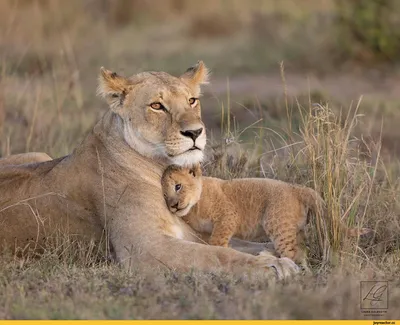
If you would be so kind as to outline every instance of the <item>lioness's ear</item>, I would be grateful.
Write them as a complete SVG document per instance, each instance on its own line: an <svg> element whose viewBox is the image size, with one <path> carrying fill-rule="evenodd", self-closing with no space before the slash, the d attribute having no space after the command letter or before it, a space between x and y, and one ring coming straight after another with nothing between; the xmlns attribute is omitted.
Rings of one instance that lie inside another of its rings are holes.
<svg viewBox="0 0 400 325"><path fill-rule="evenodd" d="M100 70L99 83L97 93L101 96L106 99L111 109L116 109L122 105L125 99L126 94L128 89L128 80L114 72L108 70L103 67L102 66Z"/></svg>
<svg viewBox="0 0 400 325"><path fill-rule="evenodd" d="M191 87L198 91L200 91L200 85L209 83L208 82L209 76L210 73L208 69L202 61L198 61L197 64L189 68L180 78L181 79L185 82Z"/></svg>

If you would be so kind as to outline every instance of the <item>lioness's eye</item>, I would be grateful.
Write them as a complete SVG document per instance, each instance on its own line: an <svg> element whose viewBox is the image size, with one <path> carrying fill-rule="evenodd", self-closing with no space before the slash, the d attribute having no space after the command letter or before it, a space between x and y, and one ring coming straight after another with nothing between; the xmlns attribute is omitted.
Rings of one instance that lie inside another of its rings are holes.
<svg viewBox="0 0 400 325"><path fill-rule="evenodd" d="M189 99L189 103L192 107L196 106L198 99L196 98L191 98Z"/></svg>
<svg viewBox="0 0 400 325"><path fill-rule="evenodd" d="M175 187L175 191L177 192L181 190L182 186L181 184L176 184Z"/></svg>
<svg viewBox="0 0 400 325"><path fill-rule="evenodd" d="M150 106L152 109L157 110L165 110L165 108L161 103L157 102L153 103L151 103Z"/></svg>

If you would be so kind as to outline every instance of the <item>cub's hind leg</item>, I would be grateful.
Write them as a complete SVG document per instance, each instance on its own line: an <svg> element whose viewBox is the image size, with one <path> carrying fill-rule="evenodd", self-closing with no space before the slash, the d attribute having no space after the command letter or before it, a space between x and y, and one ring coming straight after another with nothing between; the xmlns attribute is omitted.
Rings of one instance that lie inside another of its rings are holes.
<svg viewBox="0 0 400 325"><path fill-rule="evenodd" d="M290 213L284 212L277 214L277 211L267 211L263 226L266 233L270 238L274 245L276 252L283 257L286 257L291 259L297 263L303 264L305 256L300 244L301 239L301 234L299 234L299 230L295 216L291 215Z"/></svg>
<svg viewBox="0 0 400 325"><path fill-rule="evenodd" d="M305 233L303 228L302 228L298 230L297 237L297 245L299 248L300 252L298 258L297 256L298 262L296 263L300 264L306 273L311 273L311 269L309 267L308 263L306 250L305 243Z"/></svg>

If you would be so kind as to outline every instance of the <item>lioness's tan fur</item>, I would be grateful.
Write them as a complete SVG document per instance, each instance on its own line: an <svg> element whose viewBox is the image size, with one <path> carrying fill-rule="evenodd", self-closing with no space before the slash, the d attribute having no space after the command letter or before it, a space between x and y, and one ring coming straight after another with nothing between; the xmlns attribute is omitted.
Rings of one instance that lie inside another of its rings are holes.
<svg viewBox="0 0 400 325"><path fill-rule="evenodd" d="M170 211L181 217L193 228L198 231L212 233L208 243L212 245L227 247L232 236L237 236L244 239L260 239L266 235L273 242L277 253L303 264L305 257L300 245L309 213L323 213L324 201L316 191L310 188L292 184L273 179L261 178L236 179L228 181L210 177L202 177L200 168L187 168L171 165L166 169L162 178L162 183L165 197ZM179 191L175 188L179 184Z"/></svg>
<svg viewBox="0 0 400 325"><path fill-rule="evenodd" d="M107 235L119 262L126 267L144 267L165 266L172 269L187 270L194 268L205 270L221 270L227 272L257 271L268 272L273 275L284 276L297 269L289 259L278 259L269 254L250 255L227 248L203 245L195 231L179 218L171 214L165 204L161 187L161 175L167 165L174 164L191 166L202 160L206 137L198 99L201 84L207 81L207 69L201 61L180 77L174 77L164 72L145 72L126 78L105 69L101 70L98 93L109 102L110 109L96 125L80 145L68 156L44 162L0 167L0 249L10 246L13 250L28 246L37 249L45 246L48 237L60 230L71 236L99 241ZM238 241L237 250L242 247Z"/></svg>

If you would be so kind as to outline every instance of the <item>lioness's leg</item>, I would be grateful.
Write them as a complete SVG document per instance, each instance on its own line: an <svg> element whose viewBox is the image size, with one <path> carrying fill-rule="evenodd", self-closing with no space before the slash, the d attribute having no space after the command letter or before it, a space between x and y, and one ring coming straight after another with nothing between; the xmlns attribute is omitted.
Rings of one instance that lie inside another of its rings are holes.
<svg viewBox="0 0 400 325"><path fill-rule="evenodd" d="M156 221L162 219L165 214L171 215L165 207L156 208L149 203L148 207L143 207L144 202L140 200L140 204L136 204L134 193L127 189L121 198L111 217L107 222L110 240L115 252L117 260L127 268L139 266L153 267L163 265L169 268L187 272L193 268L205 271L221 271L231 273L238 273L258 271L268 272L281 278L298 271L298 267L292 262L271 256L255 256L239 252L229 248L201 244L189 241L195 239L185 237L192 229L184 222L180 221L182 239L176 238L162 234ZM140 207L135 211L134 206ZM127 224L128 216L131 221Z"/></svg>
<svg viewBox="0 0 400 325"><path fill-rule="evenodd" d="M141 247L136 244L129 246L135 250L129 250L127 245L121 245L121 240L112 241L116 252L117 260L128 269L141 263L149 267L164 266L170 269L185 272L195 269L205 271L221 271L229 273L239 274L257 272L265 272L280 279L291 275L298 272L298 268L291 260L278 258L266 252L256 256L236 251L230 248L200 244L163 235L156 240L153 240Z"/></svg>
<svg viewBox="0 0 400 325"><path fill-rule="evenodd" d="M230 241L228 246L235 250L245 253L255 255L257 255L261 252L266 250L272 252L274 252L274 247L272 242L264 243L266 242L257 242L245 240L234 237L232 237ZM198 233L201 242L205 243L209 243L210 238L212 234L206 233Z"/></svg>
<svg viewBox="0 0 400 325"><path fill-rule="evenodd" d="M274 251L274 247L272 243L270 242L267 243L257 242L248 241L237 238L231 238L229 245L232 248L241 252L247 253L249 254L256 255L265 250L272 252Z"/></svg>

